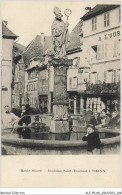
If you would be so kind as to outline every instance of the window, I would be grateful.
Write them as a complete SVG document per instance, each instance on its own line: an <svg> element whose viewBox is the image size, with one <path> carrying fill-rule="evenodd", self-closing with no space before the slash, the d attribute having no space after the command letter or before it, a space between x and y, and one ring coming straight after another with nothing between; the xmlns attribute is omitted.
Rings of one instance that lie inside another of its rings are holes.
<svg viewBox="0 0 122 195"><path fill-rule="evenodd" d="M35 87L36 92L38 88L38 84L36 82Z"/></svg>
<svg viewBox="0 0 122 195"><path fill-rule="evenodd" d="M82 83L85 83L89 81L89 72L83 72L82 75Z"/></svg>
<svg viewBox="0 0 122 195"><path fill-rule="evenodd" d="M35 91L35 83L33 84L34 86L33 87L33 91Z"/></svg>
<svg viewBox="0 0 122 195"><path fill-rule="evenodd" d="M113 47L113 57L117 57L117 41L114 41L113 44L114 44Z"/></svg>
<svg viewBox="0 0 122 195"><path fill-rule="evenodd" d="M101 45L98 45L97 48L97 60L100 60L101 58Z"/></svg>
<svg viewBox="0 0 122 195"><path fill-rule="evenodd" d="M78 78L76 77L72 77L74 78L70 78L70 87L73 89L77 89L78 82Z"/></svg>
<svg viewBox="0 0 122 195"><path fill-rule="evenodd" d="M97 17L93 17L95 18L92 18L92 31L98 30L97 29Z"/></svg>
<svg viewBox="0 0 122 195"><path fill-rule="evenodd" d="M30 84L30 91L32 91L32 84Z"/></svg>
<svg viewBox="0 0 122 195"><path fill-rule="evenodd" d="M37 83L35 83L35 92L37 89Z"/></svg>
<svg viewBox="0 0 122 195"><path fill-rule="evenodd" d="M97 60L107 59L107 54L108 56L107 50L108 52L107 48L107 44L100 44L102 45L97 45L97 55L96 56Z"/></svg>
<svg viewBox="0 0 122 195"><path fill-rule="evenodd" d="M28 79L31 79L31 75L29 71L28 75Z"/></svg>
<svg viewBox="0 0 122 195"><path fill-rule="evenodd" d="M92 72L91 75L91 83L96 84L98 79L98 75L97 72Z"/></svg>
<svg viewBox="0 0 122 195"><path fill-rule="evenodd" d="M101 98L99 97L97 98L87 98L86 103L86 111L91 110L93 112L100 112L101 110Z"/></svg>
<svg viewBox="0 0 122 195"><path fill-rule="evenodd" d="M119 39L118 41L114 41L113 44L113 57L117 57L120 56L120 44Z"/></svg>
<svg viewBox="0 0 122 195"><path fill-rule="evenodd" d="M114 83L114 70L109 70L104 72L106 72L105 80L107 80L104 82L109 83Z"/></svg>
<svg viewBox="0 0 122 195"><path fill-rule="evenodd" d="M120 69L119 69L117 70L116 71L116 82L120 82Z"/></svg>
<svg viewBox="0 0 122 195"><path fill-rule="evenodd" d="M35 74L36 79L38 74L38 73L36 69Z"/></svg>
<svg viewBox="0 0 122 195"><path fill-rule="evenodd" d="M104 27L106 27L110 25L110 13L108 12L104 14Z"/></svg>
<svg viewBox="0 0 122 195"><path fill-rule="evenodd" d="M37 98L35 96L34 101L34 103L37 104Z"/></svg>
<svg viewBox="0 0 122 195"><path fill-rule="evenodd" d="M29 99L29 103L31 104L31 96Z"/></svg>
<svg viewBox="0 0 122 195"><path fill-rule="evenodd" d="M108 45L106 44L104 45L105 49L104 47L105 55L105 59L109 58L108 57Z"/></svg>

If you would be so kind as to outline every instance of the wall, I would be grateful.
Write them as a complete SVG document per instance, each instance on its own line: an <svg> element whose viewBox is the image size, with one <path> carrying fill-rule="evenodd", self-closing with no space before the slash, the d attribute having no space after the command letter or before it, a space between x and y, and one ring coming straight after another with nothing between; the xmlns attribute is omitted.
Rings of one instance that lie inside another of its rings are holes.
<svg viewBox="0 0 122 195"><path fill-rule="evenodd" d="M121 8L116 8L116 9L109 11L110 17L110 24L108 27L104 27L104 14L103 14L96 16L97 18L97 29L93 31L92 30L92 18L83 22L83 37L82 42L83 40L82 51L83 49L82 55L85 56L81 59L83 64L88 63L91 67L91 73L96 71L98 79L98 80L107 82L106 81L105 76L107 70L116 70L115 75L116 77L117 72L120 68L120 28L119 13L119 9Z"/></svg>
<svg viewBox="0 0 122 195"><path fill-rule="evenodd" d="M2 86L6 87L7 89L7 91L2 91L2 109L3 109L5 105L9 105L11 108L11 90L12 74L12 55L13 43L13 39L2 39Z"/></svg>
<svg viewBox="0 0 122 195"><path fill-rule="evenodd" d="M113 10L109 11L110 15L110 25L108 27L104 27L104 13L95 17L97 17L97 29L94 31L92 31L92 18L87 20L83 22L83 28L82 26L83 34L84 37L98 33L100 33L102 31L109 30L107 29L118 27L116 26L120 26L120 21L119 12L120 8L119 7Z"/></svg>
<svg viewBox="0 0 122 195"><path fill-rule="evenodd" d="M23 105L24 101L24 97L25 83L25 63L24 65L23 58L22 60L21 58L17 64L13 64L15 65L15 69L14 82L14 88L12 94L12 101L13 103L12 107L20 107L22 103Z"/></svg>

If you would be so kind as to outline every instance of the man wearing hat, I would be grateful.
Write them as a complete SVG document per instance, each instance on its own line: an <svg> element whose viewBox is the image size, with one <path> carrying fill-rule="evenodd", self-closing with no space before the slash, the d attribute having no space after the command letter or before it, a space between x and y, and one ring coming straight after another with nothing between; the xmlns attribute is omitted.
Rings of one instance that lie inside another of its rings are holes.
<svg viewBox="0 0 122 195"><path fill-rule="evenodd" d="M99 133L94 130L94 126L92 124L88 124L87 129L87 133L82 139L83 141L87 141L88 145L88 154L100 154L100 143L101 145L100 139L98 134Z"/></svg>

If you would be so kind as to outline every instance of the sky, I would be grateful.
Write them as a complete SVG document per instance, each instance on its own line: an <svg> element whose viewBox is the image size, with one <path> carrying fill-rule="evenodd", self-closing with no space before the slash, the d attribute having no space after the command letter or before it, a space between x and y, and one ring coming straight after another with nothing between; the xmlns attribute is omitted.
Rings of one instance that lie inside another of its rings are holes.
<svg viewBox="0 0 122 195"><path fill-rule="evenodd" d="M47 36L51 36L51 25L54 20L55 17L53 11L53 7L57 6L61 9L63 16L63 20L66 21L66 17L64 14L64 10L69 7L72 11L72 13L69 17L69 31L70 33L79 21L81 17L85 14L85 7L90 6L88 7L93 7L98 3L96 2L91 2L85 1L87 2L79 1L28 1L2 1L1 3L2 15L2 19L8 21L8 28L17 35L19 36L17 42L26 46L37 36L35 35L41 35L39 34L43 33ZM100 1L99 4L101 3Z"/></svg>

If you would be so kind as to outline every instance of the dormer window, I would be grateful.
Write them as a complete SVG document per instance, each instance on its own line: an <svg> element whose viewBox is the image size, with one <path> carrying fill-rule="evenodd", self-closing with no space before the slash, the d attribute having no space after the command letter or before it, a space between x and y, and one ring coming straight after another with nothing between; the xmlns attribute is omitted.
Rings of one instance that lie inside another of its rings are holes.
<svg viewBox="0 0 122 195"><path fill-rule="evenodd" d="M93 17L95 18L92 18L92 31L98 30L97 29L97 17Z"/></svg>
<svg viewBox="0 0 122 195"><path fill-rule="evenodd" d="M104 27L108 27L110 24L110 13L108 12L104 14Z"/></svg>

